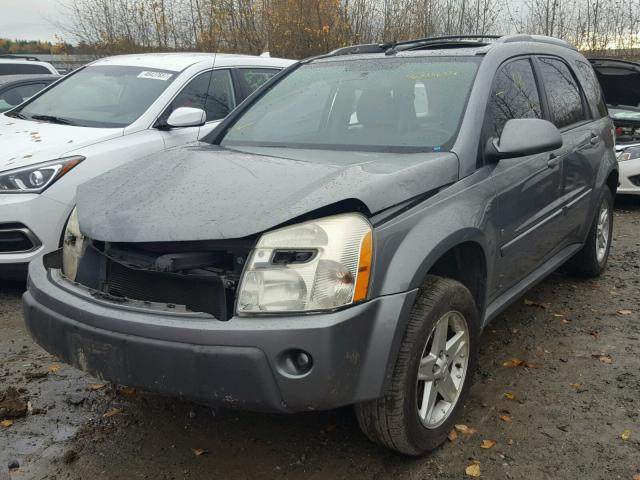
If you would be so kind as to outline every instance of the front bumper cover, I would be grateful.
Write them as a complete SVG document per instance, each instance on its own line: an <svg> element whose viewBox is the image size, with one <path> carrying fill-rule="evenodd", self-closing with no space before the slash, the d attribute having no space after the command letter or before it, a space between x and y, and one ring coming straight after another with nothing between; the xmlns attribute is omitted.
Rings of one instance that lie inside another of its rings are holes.
<svg viewBox="0 0 640 480"><path fill-rule="evenodd" d="M34 339L46 350L72 365L105 380L212 404L252 410L288 412L329 409L379 397L383 394L392 371L406 320L417 294L417 290L382 297L342 310L324 314L288 316L238 317L222 322L205 315L176 313L141 308L93 297L90 292L65 280L56 269L46 270L41 260L30 263L28 289L23 298L26 325ZM298 348L309 353L313 360L313 369L301 376L290 375L280 365L283 352Z"/></svg>

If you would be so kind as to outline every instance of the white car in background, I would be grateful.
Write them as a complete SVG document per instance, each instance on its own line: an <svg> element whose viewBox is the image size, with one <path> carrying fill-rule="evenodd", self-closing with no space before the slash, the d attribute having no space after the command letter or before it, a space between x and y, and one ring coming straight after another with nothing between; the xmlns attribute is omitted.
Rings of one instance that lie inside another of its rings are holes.
<svg viewBox="0 0 640 480"><path fill-rule="evenodd" d="M19 75L30 74L45 75L49 74L58 75L59 73L54 66L47 62L40 61L37 57L23 55L3 54L0 57L0 76L7 75Z"/></svg>
<svg viewBox="0 0 640 480"><path fill-rule="evenodd" d="M218 54L175 53L128 55L101 59L73 72L17 107L0 115L0 279L24 278L27 262L60 247L66 222L74 206L76 187L90 179L131 160L203 138L238 104L266 81L295 61L265 57Z"/></svg>

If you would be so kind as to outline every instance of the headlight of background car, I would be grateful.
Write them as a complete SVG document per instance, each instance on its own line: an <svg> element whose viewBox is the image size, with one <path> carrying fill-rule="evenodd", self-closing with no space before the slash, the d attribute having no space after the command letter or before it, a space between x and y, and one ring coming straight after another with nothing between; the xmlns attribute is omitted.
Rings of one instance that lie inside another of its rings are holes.
<svg viewBox="0 0 640 480"><path fill-rule="evenodd" d="M0 193L39 193L43 191L67 173L85 158L81 156L73 156L56 160L2 172L0 172Z"/></svg>
<svg viewBox="0 0 640 480"><path fill-rule="evenodd" d="M243 275L239 291L237 307L238 313L295 312L331 309L366 300L372 259L372 229L366 218L358 214L343 214L286 227L263 234L251 254Z"/></svg>
<svg viewBox="0 0 640 480"><path fill-rule="evenodd" d="M618 158L617 156L619 162L623 161L632 160L640 158L640 147L629 147L618 154Z"/></svg>
<svg viewBox="0 0 640 480"><path fill-rule="evenodd" d="M63 273L70 280L75 281L79 262L83 255L86 248L85 236L81 233L77 216L77 210L74 208L68 220L63 239Z"/></svg>

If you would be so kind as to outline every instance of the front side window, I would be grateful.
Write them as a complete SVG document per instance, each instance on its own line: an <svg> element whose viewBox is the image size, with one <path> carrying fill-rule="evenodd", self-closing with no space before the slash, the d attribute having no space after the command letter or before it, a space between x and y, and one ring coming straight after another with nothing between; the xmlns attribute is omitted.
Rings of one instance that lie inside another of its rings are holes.
<svg viewBox="0 0 640 480"><path fill-rule="evenodd" d="M561 60L550 58L539 58L540 68L545 87L550 111L553 123L559 128L570 126L586 119L580 90L568 66Z"/></svg>
<svg viewBox="0 0 640 480"><path fill-rule="evenodd" d="M245 111L228 131L221 142L223 146L241 145L304 148L385 151L421 151L446 150L454 143L480 60L476 57L388 57L351 60L329 59L300 66L269 89L264 95Z"/></svg>
<svg viewBox="0 0 640 480"><path fill-rule="evenodd" d="M530 59L519 59L508 63L499 69L494 79L485 117L485 137L499 137L507 121L512 119L535 118L542 118L542 112L539 94Z"/></svg>
<svg viewBox="0 0 640 480"><path fill-rule="evenodd" d="M10 88L1 93L0 94L0 112L6 111L22 103L46 86L46 83L35 83L33 84L21 85Z"/></svg>
<svg viewBox="0 0 640 480"><path fill-rule="evenodd" d="M42 121L48 121L88 127L121 128L128 126L143 114L174 79L176 72L139 67L106 65L96 65L87 67L65 78L50 89L28 103L17 112L13 113L24 118Z"/></svg>
<svg viewBox="0 0 640 480"><path fill-rule="evenodd" d="M210 121L223 119L235 106L234 92L230 73L227 69L210 71L200 74L190 81L174 99L167 110L163 114L161 119L165 121L174 110L181 107L197 108L206 111L206 120Z"/></svg>

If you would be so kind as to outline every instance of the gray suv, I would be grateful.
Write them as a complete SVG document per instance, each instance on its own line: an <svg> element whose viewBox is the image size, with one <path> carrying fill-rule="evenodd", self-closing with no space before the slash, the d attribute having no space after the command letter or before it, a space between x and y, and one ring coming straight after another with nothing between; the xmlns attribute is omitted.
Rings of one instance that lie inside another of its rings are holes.
<svg viewBox="0 0 640 480"><path fill-rule="evenodd" d="M68 223L62 249L32 263L24 305L26 323L34 339L48 351L80 369L110 381L218 405L263 411L294 412L327 409L354 404L361 429L370 439L405 454L417 455L439 446L459 418L476 368L480 335L489 322L536 283L562 265L575 274L597 277L606 266L612 231L612 199L619 185L612 127L593 68L574 47L553 38L525 36L432 38L391 44L358 45L303 61L280 73L249 98L203 142L177 148L116 169L78 188L77 206Z"/></svg>

